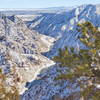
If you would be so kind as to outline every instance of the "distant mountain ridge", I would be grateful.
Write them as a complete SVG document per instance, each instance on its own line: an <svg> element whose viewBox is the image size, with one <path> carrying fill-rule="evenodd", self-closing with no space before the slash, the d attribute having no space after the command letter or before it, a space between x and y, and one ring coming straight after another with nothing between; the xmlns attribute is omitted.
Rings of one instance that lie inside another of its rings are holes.
<svg viewBox="0 0 100 100"><path fill-rule="evenodd" d="M0 12L7 15L29 15L43 13L52 13L50 12L54 13L60 11L64 11L73 9L73 7L50 7L48 8L31 8L27 9L23 8L24 9L0 9Z"/></svg>

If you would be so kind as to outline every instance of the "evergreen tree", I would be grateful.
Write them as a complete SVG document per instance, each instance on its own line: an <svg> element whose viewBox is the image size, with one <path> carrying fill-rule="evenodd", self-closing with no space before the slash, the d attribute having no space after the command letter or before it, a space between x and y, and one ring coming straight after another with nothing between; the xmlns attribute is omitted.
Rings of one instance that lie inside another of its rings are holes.
<svg viewBox="0 0 100 100"><path fill-rule="evenodd" d="M80 90L82 98L84 98L84 100L100 100L100 32L97 27L95 27L92 23L88 22L84 22L86 23L76 25L78 28L77 27L78 32L81 32L82 34L79 38L82 43L87 46L87 49L83 50L81 50L77 53L73 52L75 51L74 48L70 48L70 50L69 51L66 47L64 50L61 50L60 48L58 56L56 56L52 59L55 61L61 66L68 67L68 73L66 74L62 74L56 78L59 79L66 79L72 82L76 82L77 81L79 87L80 85Z"/></svg>

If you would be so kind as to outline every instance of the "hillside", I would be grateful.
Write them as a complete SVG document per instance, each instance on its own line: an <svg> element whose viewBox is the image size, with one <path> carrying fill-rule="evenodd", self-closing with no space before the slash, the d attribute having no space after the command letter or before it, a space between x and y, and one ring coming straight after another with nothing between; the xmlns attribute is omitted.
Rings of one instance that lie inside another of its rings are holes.
<svg viewBox="0 0 100 100"><path fill-rule="evenodd" d="M76 49L85 49L87 48L83 43L82 44L78 38L81 34L81 33L77 31L77 25L78 23L82 23L87 21L92 22L94 26L98 26L98 30L100 26L100 5L82 5L80 6L68 8L64 7L54 8L49 8L34 10L20 10L10 11L12 10L2 11L1 10L0 19L0 68L2 68L4 73L9 75L8 76L8 84L13 84L15 80L16 81L18 90L21 95L21 100L53 100L54 96L56 95L62 98L69 96L72 92L79 91L79 88L74 88L74 84L71 89L67 87L71 84L64 80L55 80L55 79L61 72L63 73L67 73L67 69L66 67L62 68L57 65L51 58L56 55L58 54L58 49L61 48L63 49L65 46L69 47L73 47ZM9 72L12 71L12 73Z"/></svg>

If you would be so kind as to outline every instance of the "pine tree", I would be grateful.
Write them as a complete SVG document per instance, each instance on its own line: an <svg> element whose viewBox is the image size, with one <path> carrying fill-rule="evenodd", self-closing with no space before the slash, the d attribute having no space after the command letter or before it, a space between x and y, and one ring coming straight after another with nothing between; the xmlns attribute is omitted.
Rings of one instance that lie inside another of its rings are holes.
<svg viewBox="0 0 100 100"><path fill-rule="evenodd" d="M77 53L73 52L75 51L74 48L70 48L70 50L69 51L66 47L64 50L61 50L60 48L58 56L56 56L52 59L55 61L61 66L68 67L68 73L66 74L62 74L56 78L59 79L66 79L71 81L72 82L76 80L77 80L78 86L80 86L80 90L82 98L84 98L84 100L100 100L100 87L98 89L98 86L100 86L100 36L100 32L97 27L95 27L92 23L88 22L84 22L86 23L76 25L79 33L80 31L82 34L79 38L82 43L87 46L87 49L83 50L81 50Z"/></svg>

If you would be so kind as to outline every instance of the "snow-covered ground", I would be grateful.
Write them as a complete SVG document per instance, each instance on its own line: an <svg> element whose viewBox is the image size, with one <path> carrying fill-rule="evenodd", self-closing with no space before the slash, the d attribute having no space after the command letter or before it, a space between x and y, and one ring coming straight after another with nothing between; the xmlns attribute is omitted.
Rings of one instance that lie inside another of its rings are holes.
<svg viewBox="0 0 100 100"><path fill-rule="evenodd" d="M100 11L100 6L92 5L83 5L78 7L77 7L71 10L63 12L59 12L59 11L55 13L44 13L40 16L34 19L33 20L33 21L27 23L29 28L33 30L37 30L39 33L44 34L48 36L50 36L56 39L55 43L54 44L49 52L45 54L47 57L51 57L58 54L57 53L59 48L64 48L65 46L72 47L80 49L84 49L87 47L81 43L78 38L81 34L76 30L77 26L78 23L82 23L86 21L90 21L91 22L96 26L100 27ZM67 87L68 83L66 83L66 81L61 83L62 86L59 86L60 83L54 80L53 80L56 76L61 70L63 70L62 72L64 72L64 70L59 68L60 67L55 66L53 67L49 67L52 68L47 70L47 71L42 72L42 76L43 74L42 78L40 73L39 77L40 76L38 80L35 80L29 84L28 85L29 90L28 90L23 94L22 99L23 100L28 100L26 99L33 100L53 100L53 96L55 95L59 95L61 97L67 96L71 93L75 91L78 91L78 89L75 89L73 84L73 89L71 90L67 88L67 89L62 87L64 86ZM99 85L95 85L98 87L99 89ZM60 70L59 72L58 69ZM49 74L51 75L48 75Z"/></svg>
<svg viewBox="0 0 100 100"><path fill-rule="evenodd" d="M51 48L50 52L46 53L47 58L48 57L51 57L55 55L55 53L56 55L59 48L64 48L66 46L72 47L76 47L76 49L78 44L79 46L79 48L84 49L82 48L86 48L78 39L78 38L80 34L77 30L76 31L77 25L78 23L82 23L86 21L90 21L91 22L96 26L100 27L100 17L99 13L100 7L99 5L81 5L83 6L79 6L71 10L67 10L63 12L59 11L55 13L42 13L41 16L37 17L30 22L27 22L27 24L30 29L37 30L39 33L44 34L48 36L50 36L56 39L57 40L54 45L52 49Z"/></svg>
<svg viewBox="0 0 100 100"><path fill-rule="evenodd" d="M69 85L68 82L64 81L55 81L55 77L61 72L67 72L66 68L64 69L60 68L50 59L49 58L55 55L57 55L58 51L59 48L63 48L66 46L70 47L74 47L80 49L86 48L79 40L78 38L81 34L76 30L77 26L77 23L82 23L85 21L91 21L95 26L99 26L100 28L100 14L99 16L100 6L98 5L81 5L83 6L73 7L69 9L67 8L59 8L36 10L29 10L12 11L10 10L2 12L3 13L7 15L7 16L1 14L0 17L0 66L4 71L5 73L9 73L9 80L12 80L10 83L12 84L13 80L18 80L16 79L20 77L20 81L17 82L19 91L22 96L21 100L52 100L53 96L57 94L58 95L62 97L69 95L69 92L78 91L78 89L74 89L74 84L73 86L73 90L65 89L66 86ZM12 70L13 75L8 71ZM29 89L25 92L26 88ZM12 14L16 14L12 16L11 17ZM96 86L99 87L99 85ZM26 83L29 82L31 83Z"/></svg>
<svg viewBox="0 0 100 100"><path fill-rule="evenodd" d="M12 84L12 82L18 78L21 80L18 82L17 82L19 90L19 91L22 95L23 91L24 93L25 87L26 82L33 80L34 80L41 69L46 68L55 64L54 62L41 54L43 52L48 52L53 44L53 43L55 40L54 38L50 37L40 34L36 31L34 30L30 30L21 19L16 16L12 16L7 18L5 15L2 15L1 19L0 17L0 24L1 28L0 33L0 66L4 71L4 73L9 73L10 71L8 70L12 70L13 74L9 75L9 79L12 80L10 83ZM14 69L14 73L13 71Z"/></svg>

